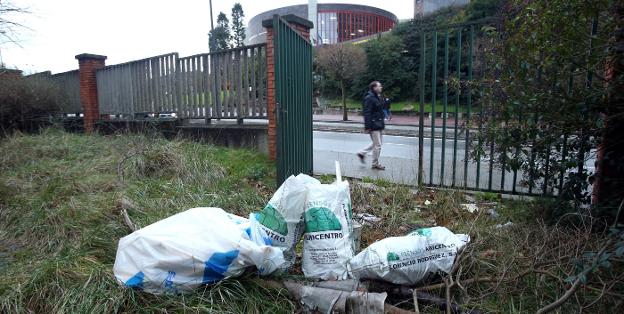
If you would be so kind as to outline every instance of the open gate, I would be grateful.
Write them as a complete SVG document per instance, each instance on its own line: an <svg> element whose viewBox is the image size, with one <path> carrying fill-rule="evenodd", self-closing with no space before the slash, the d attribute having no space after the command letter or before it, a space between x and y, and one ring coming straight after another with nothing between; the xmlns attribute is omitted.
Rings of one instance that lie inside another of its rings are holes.
<svg viewBox="0 0 624 314"><path fill-rule="evenodd" d="M312 89L312 46L308 39L303 36L289 25L284 19L276 14L273 18L273 37L274 55L277 132L276 144L277 154L277 168L278 184L282 183L288 176L303 173L311 174L313 167L313 158Z"/></svg>

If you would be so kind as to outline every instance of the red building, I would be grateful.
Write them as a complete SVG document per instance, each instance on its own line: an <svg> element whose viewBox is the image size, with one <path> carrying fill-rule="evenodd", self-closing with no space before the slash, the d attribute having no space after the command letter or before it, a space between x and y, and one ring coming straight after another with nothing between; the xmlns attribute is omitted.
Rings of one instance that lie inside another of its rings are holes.
<svg viewBox="0 0 624 314"><path fill-rule="evenodd" d="M316 5L317 11L316 18L312 17L314 28L311 34L311 38L314 44L334 44L380 33L391 30L397 24L398 20L395 15L387 11L377 8L369 6L350 4L339 4L323 3ZM249 23L247 29L247 36L248 44L254 44L266 41L266 35L261 23L263 20L271 18L275 14L282 15L293 14L306 19L310 19L308 12L309 5L295 5L275 9L261 13L252 18Z"/></svg>

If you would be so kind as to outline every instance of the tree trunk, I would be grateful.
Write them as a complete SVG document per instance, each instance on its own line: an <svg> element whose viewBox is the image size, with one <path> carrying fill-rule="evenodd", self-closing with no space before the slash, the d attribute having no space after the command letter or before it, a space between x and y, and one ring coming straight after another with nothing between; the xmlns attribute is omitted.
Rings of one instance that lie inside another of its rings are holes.
<svg viewBox="0 0 624 314"><path fill-rule="evenodd" d="M624 144L622 140L622 134L624 134L624 96L621 92L624 88L624 6L616 1L613 5L613 12L616 23L616 30L613 34L612 41L613 49L607 61L606 79L608 86L608 103L604 112L604 125L601 142L597 150L596 180L594 184L593 203L602 209L602 213L612 213L615 217L618 205L624 197ZM620 221L624 221L624 213L620 213Z"/></svg>
<svg viewBox="0 0 624 314"><path fill-rule="evenodd" d="M348 119L347 107L346 102L346 91L345 82L343 81L341 81L341 88L342 98L343 116L343 121L347 121Z"/></svg>

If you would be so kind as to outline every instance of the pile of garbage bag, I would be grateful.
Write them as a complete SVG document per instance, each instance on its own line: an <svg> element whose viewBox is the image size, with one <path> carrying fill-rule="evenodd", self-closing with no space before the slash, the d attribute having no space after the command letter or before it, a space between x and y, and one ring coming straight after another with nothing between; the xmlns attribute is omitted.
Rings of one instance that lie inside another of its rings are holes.
<svg viewBox="0 0 624 314"><path fill-rule="evenodd" d="M433 274L450 272L457 254L470 240L468 235L456 234L443 227L422 228L401 237L391 237L375 242L355 256L356 240L354 229L349 183L341 178L338 163L336 181L331 184L323 184L314 178L303 174L289 177L279 188L263 209L245 218L231 214L219 208L193 208L157 222L136 231L120 240L113 271L118 281L128 287L137 288L153 293L179 293L192 290L201 285L240 275L247 269L255 267L260 275L269 275L278 270L287 271L294 265L297 257L295 248L303 236L302 270L306 278L317 280L359 280L374 279L402 285L415 285ZM304 300L319 291L325 293L322 287L298 287L291 283L286 287ZM332 299L334 303L356 298L358 294L347 294ZM376 304L383 304L386 295L379 295Z"/></svg>
<svg viewBox="0 0 624 314"><path fill-rule="evenodd" d="M271 246L272 241L259 227L254 215L248 219L230 214L219 208L193 208L164 219L134 232L120 239L113 271L118 281L129 287L139 288L151 293L178 293L192 290L200 285L213 283L228 277L241 275L247 267L255 266L261 275L271 274L285 263L282 251L279 247Z"/></svg>

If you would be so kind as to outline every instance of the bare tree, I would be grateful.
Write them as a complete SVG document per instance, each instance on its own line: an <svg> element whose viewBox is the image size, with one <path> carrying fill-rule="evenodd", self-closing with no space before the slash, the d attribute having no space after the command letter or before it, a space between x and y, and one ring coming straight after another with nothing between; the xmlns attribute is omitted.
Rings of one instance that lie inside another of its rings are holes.
<svg viewBox="0 0 624 314"><path fill-rule="evenodd" d="M15 21L16 16L23 14L30 13L27 9L19 7L15 5L11 2L6 0L0 0L0 45L7 42L17 43L17 39L16 37L18 29L26 27L20 23Z"/></svg>
<svg viewBox="0 0 624 314"><path fill-rule="evenodd" d="M354 79L363 73L366 68L366 55L363 48L352 44L339 44L320 47L317 53L317 62L324 74L331 77L340 83L344 121L348 120L346 101L346 91L348 86L353 83Z"/></svg>

